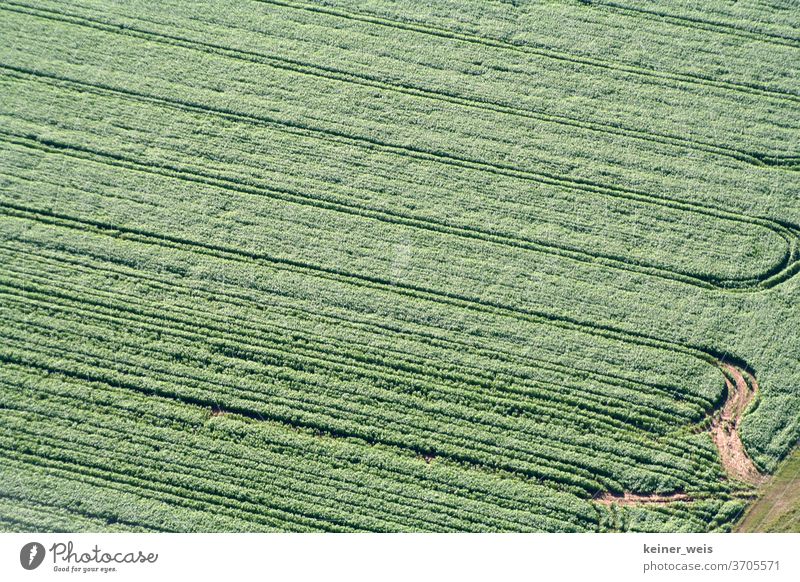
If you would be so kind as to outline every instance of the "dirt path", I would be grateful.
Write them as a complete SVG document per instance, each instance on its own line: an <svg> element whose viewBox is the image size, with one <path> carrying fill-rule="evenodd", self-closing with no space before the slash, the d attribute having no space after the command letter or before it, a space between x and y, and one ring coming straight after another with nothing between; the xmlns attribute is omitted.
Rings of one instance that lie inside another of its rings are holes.
<svg viewBox="0 0 800 582"><path fill-rule="evenodd" d="M722 363L721 368L734 379L725 378L728 394L727 398L722 408L712 419L710 431L713 440L718 449L724 467L729 476L752 485L757 485L765 481L763 477L747 454L741 440L739 433L739 425L742 415L754 397L758 389L758 384L752 375L726 363Z"/></svg>
<svg viewBox="0 0 800 582"><path fill-rule="evenodd" d="M623 494L614 494L606 492L593 500L596 502L605 505L627 505L650 504L665 504L680 501L685 502L693 500L688 494L680 493L675 493L662 495L652 494L635 494L627 492Z"/></svg>
<svg viewBox="0 0 800 582"><path fill-rule="evenodd" d="M721 408L713 414L709 431L713 441L718 449L722 464L728 476L754 486L763 483L765 478L758 470L746 452L739 434L739 424L743 414L758 391L758 385L753 375L728 363L720 362L719 366L725 373L725 382L727 390L727 396ZM627 492L623 494L606 493L595 497L594 501L604 505L664 504L664 503L693 501L691 497L686 493L656 494L638 494Z"/></svg>

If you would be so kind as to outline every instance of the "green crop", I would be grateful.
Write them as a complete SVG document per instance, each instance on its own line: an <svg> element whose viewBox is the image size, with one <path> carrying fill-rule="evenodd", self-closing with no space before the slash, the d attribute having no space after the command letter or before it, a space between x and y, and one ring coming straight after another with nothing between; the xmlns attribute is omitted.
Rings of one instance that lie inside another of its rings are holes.
<svg viewBox="0 0 800 582"><path fill-rule="evenodd" d="M770 473L800 439L800 289L800 167L797 15L713 1L699 9L686 2L485 2L477 0L184 2L10 1L0 7L0 531L729 531L755 487L725 465L708 431L727 398L725 365L755 375L760 389L736 428L757 471ZM674 502L647 504L655 496L673 497Z"/></svg>

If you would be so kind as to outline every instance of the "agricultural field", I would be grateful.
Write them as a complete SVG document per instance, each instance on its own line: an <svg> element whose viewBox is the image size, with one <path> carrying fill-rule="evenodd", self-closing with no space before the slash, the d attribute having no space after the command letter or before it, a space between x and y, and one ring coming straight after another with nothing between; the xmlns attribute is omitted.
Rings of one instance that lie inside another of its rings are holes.
<svg viewBox="0 0 800 582"><path fill-rule="evenodd" d="M793 1L393 0L114 1L0 0L0 531L394 531L697 532L777 528L764 503L781 503L783 530L798 530L797 446L800 434L800 9Z"/></svg>

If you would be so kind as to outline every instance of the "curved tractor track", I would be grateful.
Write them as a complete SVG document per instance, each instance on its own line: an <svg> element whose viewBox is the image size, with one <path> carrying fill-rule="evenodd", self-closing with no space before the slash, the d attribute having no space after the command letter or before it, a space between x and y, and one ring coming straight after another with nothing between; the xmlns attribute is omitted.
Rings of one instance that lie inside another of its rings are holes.
<svg viewBox="0 0 800 582"><path fill-rule="evenodd" d="M729 478L734 479L755 487L766 481L747 453L739 435L739 426L743 415L755 397L759 389L758 384L753 374L728 362L719 361L718 365L725 379L726 391L725 399L719 408L712 413L708 430L714 443L718 450L721 462ZM639 494L628 492L620 494L607 492L594 498L596 502L605 505L626 505L661 504L693 501L692 495L681 492L662 494Z"/></svg>
<svg viewBox="0 0 800 582"><path fill-rule="evenodd" d="M744 447L739 434L739 424L744 413L758 392L758 385L754 376L745 370L740 369L728 363L722 362L720 366L725 374L727 396L722 407L712 418L710 430L712 438L719 451L723 466L730 477L752 485L757 485L763 482L764 478L748 455Z"/></svg>
<svg viewBox="0 0 800 582"><path fill-rule="evenodd" d="M473 239L479 239L506 246L531 250L580 262L726 292L752 293L770 289L800 273L800 226L773 218L740 214L716 207L606 183L600 183L466 155L447 154L432 148L411 146L399 142L346 132L281 116L254 114L163 95L155 95L135 89L71 78L58 73L22 68L6 63L0 63L3 74L84 92L115 96L129 101L152 103L178 110L217 116L241 123L271 128L279 131L407 157L413 159L510 177L535 183L589 192L593 194L704 215L768 229L786 245L782 258L762 272L733 277L728 277L663 266L659 263L590 250L576 246L552 244L542 240L499 233L491 230L452 224L409 213L400 213L358 204L348 199L321 199L308 193L263 187L250 188L250 193L288 200L298 204L324 207L330 211L367 216L371 219ZM488 108L486 103L462 96L447 96L435 91L394 85L307 63L287 62L270 54L240 50L225 46L165 34L127 24L123 26L96 19L13 3L0 6L0 10L22 13L39 18L141 38L164 45L177 46L192 50L338 81L409 94L420 98L450 101L466 107ZM153 172L152 165L105 151L75 148L69 144L35 138L33 147L110 165L130 164L140 171ZM160 166L158 172L181 180L214 182L218 187L242 191L242 185L212 174L189 171L178 166ZM761 165L782 166L781 157L765 153L740 152L732 157L739 160L751 159ZM331 10L280 0L261 0L267 3L298 9L327 12ZM530 116L528 111L495 103L490 109L512 115ZM19 144L19 139L32 137L6 133L4 140ZM800 161L799 156L789 156L782 160L792 167ZM566 125L583 127L586 122L572 120ZM626 129L626 137L643 137ZM364 17L374 24L386 24L371 17ZM667 143L674 143L673 137L666 136ZM692 146L678 140L682 148ZM713 151L720 154L720 148L714 145ZM617 127L611 133L620 133Z"/></svg>

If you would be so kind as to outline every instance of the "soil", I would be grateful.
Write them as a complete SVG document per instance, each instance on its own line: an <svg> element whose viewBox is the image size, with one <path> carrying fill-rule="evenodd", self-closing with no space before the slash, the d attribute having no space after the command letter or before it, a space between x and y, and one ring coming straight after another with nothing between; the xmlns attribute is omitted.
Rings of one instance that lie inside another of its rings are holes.
<svg viewBox="0 0 800 582"><path fill-rule="evenodd" d="M739 434L739 426L742 415L754 397L758 389L758 384L752 375L724 362L721 367L732 377L733 381L726 376L725 382L727 387L728 395L724 404L718 414L713 417L710 430L712 438L719 451L723 466L730 477L752 485L758 485L764 482L764 478L746 453Z"/></svg>
<svg viewBox="0 0 800 582"><path fill-rule="evenodd" d="M635 494L627 492L623 494L613 494L608 492L595 498L595 501L604 505L612 505L610 504L623 505L654 504L663 504L675 502L686 502L693 500L688 494L682 493L674 493L661 495L655 494Z"/></svg>
<svg viewBox="0 0 800 582"><path fill-rule="evenodd" d="M755 486L763 483L765 479L747 454L739 434L739 425L742 415L758 392L758 385L755 378L749 373L727 363L720 362L720 367L725 373L727 395L722 407L713 415L709 430L713 441L718 449L722 464L729 477ZM677 502L687 502L693 499L686 493L660 494L638 494L626 492L622 494L606 493L595 498L596 502L606 505L615 504L619 505L658 504Z"/></svg>

